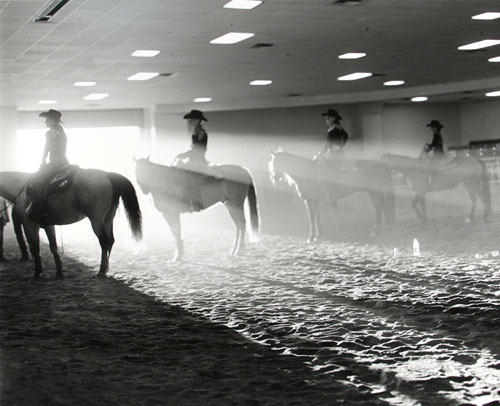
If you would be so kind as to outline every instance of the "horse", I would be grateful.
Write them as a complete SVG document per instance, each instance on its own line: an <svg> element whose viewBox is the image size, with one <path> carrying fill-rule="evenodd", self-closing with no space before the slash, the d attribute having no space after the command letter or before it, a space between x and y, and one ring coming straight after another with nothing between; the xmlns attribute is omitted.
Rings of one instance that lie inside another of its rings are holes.
<svg viewBox="0 0 500 406"><path fill-rule="evenodd" d="M33 179L33 174L24 172L0 172L0 195L14 203L14 209L23 223L30 248L35 264L34 278L38 280L43 271L40 255L39 242L39 230L42 225L49 238L50 247L56 263L56 277L63 278L62 263L58 255L54 229L53 225L63 225L75 223L85 218L89 218L93 230L99 241L101 249L101 259L98 277L105 277L109 266L109 258L114 241L113 228L113 222L120 199L122 200L133 236L137 240L142 239L142 217L135 190L131 182L125 177L119 174L95 169L84 169L78 168L71 179L59 184L60 191L47 196L46 207L48 218L47 224L41 225L29 218L25 211L27 203L26 189L28 184Z"/></svg>
<svg viewBox="0 0 500 406"><path fill-rule="evenodd" d="M425 197L427 193L437 191L449 189L462 184L466 190L471 202L471 209L465 222L471 222L475 213L478 197L483 205L483 217L485 221L491 213L491 194L485 165L479 158L471 156L456 157L452 161L437 165L435 171L431 175L429 165L423 159L388 153L382 156L381 160L389 165L393 170L402 174L409 181L411 188L416 192L412 201L412 207L420 221L424 224L428 221Z"/></svg>
<svg viewBox="0 0 500 406"><path fill-rule="evenodd" d="M12 220L14 231L18 244L21 254L20 261L29 260L28 252L23 232L23 222L20 216L20 212L12 202L8 205L12 205ZM5 261L5 258L3 256L3 226L0 226L0 261ZM51 236L56 234L52 234L50 229L46 236L49 238L49 243L51 240ZM4 210L7 211L8 207L7 206L0 211L0 222L1 220L1 215ZM57 256L57 249L55 252Z"/></svg>
<svg viewBox="0 0 500 406"><path fill-rule="evenodd" d="M236 227L236 234L230 255L235 256L242 252L245 246L246 221L245 217L244 204L247 199L249 209L251 230L255 235L259 230L259 217L256 192L251 174L247 169L236 165L219 165L215 167L219 177L196 172L176 166L166 166L151 162L148 158L142 159L136 159L136 180L143 193L147 195L151 194L155 206L161 213L168 224L175 241L176 249L173 259L174 262L182 260L184 252L180 220L180 214L193 211L189 201L194 198L193 194L197 194L199 206L197 211L205 209L219 202L225 205Z"/></svg>
<svg viewBox="0 0 500 406"><path fill-rule="evenodd" d="M271 159L268 165L273 185L281 181L287 180L290 185L295 186L297 193L304 201L307 209L310 227L308 241L309 243L320 239L322 235L319 205L320 201L331 198L335 201L349 196L357 192L366 192L370 198L376 212L376 222L370 237L378 235L382 230L382 222L384 218L388 229L395 223L395 201L392 174L388 166L382 162L369 160L361 160L349 161L345 159L332 159L332 162L313 159L281 151L271 153Z"/></svg>

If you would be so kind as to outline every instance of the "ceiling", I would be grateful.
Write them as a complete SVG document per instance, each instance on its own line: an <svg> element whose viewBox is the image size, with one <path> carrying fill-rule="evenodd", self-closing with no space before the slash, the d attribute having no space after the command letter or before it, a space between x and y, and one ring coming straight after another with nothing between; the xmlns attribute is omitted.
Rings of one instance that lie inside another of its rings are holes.
<svg viewBox="0 0 500 406"><path fill-rule="evenodd" d="M193 98L210 97L212 101L195 107L207 110L379 101L406 102L411 96L426 95L429 102L485 100L485 91L500 90L500 63L488 63L488 58L500 56L500 45L477 51L458 51L457 46L485 39L500 39L500 19L488 21L471 20L471 16L487 11L500 11L499 0L363 0L358 4L336 4L334 0L266 0L252 11L222 8L230 0L71 0L47 22L33 22L54 0L0 0L0 105L15 106L20 110L40 110L39 100L53 99L59 102L49 107L61 110L139 108L158 106L175 111L194 106ZM231 31L255 33L254 37L233 45L211 45L209 41ZM337 77L354 72L372 72L375 76L355 81L338 81ZM146 81L128 81L127 77L141 71L165 74ZM139 49L158 49L161 53L153 58L133 58L130 53ZM354 60L342 60L337 57L346 52L365 52L367 57ZM99 101L82 100L88 93L108 93L108 97ZM274 82L268 86L250 86L249 81L265 78ZM388 88L383 81L405 80L406 85ZM74 87L76 81L95 81L94 87ZM259 48L256 44L273 45Z"/></svg>

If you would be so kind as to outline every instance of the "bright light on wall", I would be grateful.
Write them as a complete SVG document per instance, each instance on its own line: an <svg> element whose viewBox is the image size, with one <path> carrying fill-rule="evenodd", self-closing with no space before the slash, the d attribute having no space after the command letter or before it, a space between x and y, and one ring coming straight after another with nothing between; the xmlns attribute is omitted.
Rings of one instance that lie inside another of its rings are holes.
<svg viewBox="0 0 500 406"><path fill-rule="evenodd" d="M419 96L411 98L411 101L414 102L423 102L428 100L428 98L424 96Z"/></svg>
<svg viewBox="0 0 500 406"><path fill-rule="evenodd" d="M140 147L140 129L136 126L129 126L125 127L83 128L64 128L68 138L67 155L70 162L84 168L94 168L117 172L127 176L134 176L134 163L133 159ZM40 125L42 128L34 130L19 130L17 134L16 165L21 171L33 172L38 170L40 165L44 146L46 129L41 121Z"/></svg>

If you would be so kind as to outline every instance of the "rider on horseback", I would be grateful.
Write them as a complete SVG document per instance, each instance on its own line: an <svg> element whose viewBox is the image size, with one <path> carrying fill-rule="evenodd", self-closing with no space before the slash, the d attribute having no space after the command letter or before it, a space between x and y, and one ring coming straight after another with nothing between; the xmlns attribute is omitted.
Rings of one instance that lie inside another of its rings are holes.
<svg viewBox="0 0 500 406"><path fill-rule="evenodd" d="M209 173L209 166L205 155L207 150L208 138L207 132L202 126L202 121L208 121L204 116L202 112L198 110L192 110L182 117L187 120L188 130L191 134L191 147L189 150L179 154L175 157L173 165L198 173ZM191 211L198 211L203 208L203 204L200 191L200 176L192 176L191 181L186 184L186 197L189 202Z"/></svg>
<svg viewBox="0 0 500 406"><path fill-rule="evenodd" d="M28 202L26 210L27 215L38 222L45 223L48 216L46 209L46 201L47 183L52 176L61 168L70 164L66 156L67 142L67 137L62 126L61 118L62 114L58 111L50 109L49 111L40 113L38 117L45 117L45 125L49 128L45 135L46 139L40 167L38 172L27 188L27 192Z"/></svg>
<svg viewBox="0 0 500 406"><path fill-rule="evenodd" d="M329 110L321 115L326 117L325 118L328 131L327 134L327 141L323 150L318 153L315 159L330 159L334 153L338 157L343 157L343 149L348 139L348 134L342 126L340 122L342 118L338 112L334 109L327 109Z"/></svg>
<svg viewBox="0 0 500 406"><path fill-rule="evenodd" d="M433 176L435 176L438 171L439 164L440 164L444 157L444 153L443 140L441 133L441 129L445 127L437 120L430 120L432 121L426 125L431 128L433 134L433 138L431 144L425 144L423 151L424 155L423 156L428 159L426 163L429 173L429 182L431 182Z"/></svg>

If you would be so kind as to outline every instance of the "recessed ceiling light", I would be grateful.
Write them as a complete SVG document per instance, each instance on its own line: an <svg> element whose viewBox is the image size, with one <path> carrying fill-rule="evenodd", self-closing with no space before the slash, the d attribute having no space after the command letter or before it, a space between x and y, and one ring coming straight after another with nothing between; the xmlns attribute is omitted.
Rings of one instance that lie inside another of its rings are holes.
<svg viewBox="0 0 500 406"><path fill-rule="evenodd" d="M411 101L414 102L423 102L428 100L428 98L424 96L417 96L419 97L415 97L411 98Z"/></svg>
<svg viewBox="0 0 500 406"><path fill-rule="evenodd" d="M109 94L107 93L92 93L82 98L85 100L101 100L109 96Z"/></svg>
<svg viewBox="0 0 500 406"><path fill-rule="evenodd" d="M138 57L153 57L159 54L161 52L158 50L135 50L131 55L131 56Z"/></svg>
<svg viewBox="0 0 500 406"><path fill-rule="evenodd" d="M209 102L212 101L212 98L208 97L198 97L200 98L196 98L192 101L199 103L205 102Z"/></svg>
<svg viewBox="0 0 500 406"><path fill-rule="evenodd" d="M252 9L262 4L262 1L254 0L231 0L222 7L226 8L241 9L245 9L247 10Z"/></svg>
<svg viewBox="0 0 500 406"><path fill-rule="evenodd" d="M486 39L488 40L484 40L464 45L458 47L459 50L475 50L500 44L500 40L494 39Z"/></svg>
<svg viewBox="0 0 500 406"><path fill-rule="evenodd" d="M272 80L256 80L252 81L248 84L255 86L261 86L270 85L272 82Z"/></svg>
<svg viewBox="0 0 500 406"><path fill-rule="evenodd" d="M96 84L96 82L85 82L81 81L83 82L75 82L73 85L77 87L88 87L95 86Z"/></svg>
<svg viewBox="0 0 500 406"><path fill-rule="evenodd" d="M366 53L357 53L354 52L350 53L346 53L338 56L339 59L358 59L366 56Z"/></svg>
<svg viewBox="0 0 500 406"><path fill-rule="evenodd" d="M39 100L38 104L43 105L50 105L55 104L59 101L55 100Z"/></svg>
<svg viewBox="0 0 500 406"><path fill-rule="evenodd" d="M128 76L127 80L134 81L143 81L151 79L160 75L156 72L139 72L129 77Z"/></svg>
<svg viewBox="0 0 500 406"><path fill-rule="evenodd" d="M250 33L249 33L230 32L226 34L214 39L209 42L212 44L234 44L254 36L256 34Z"/></svg>
<svg viewBox="0 0 500 406"><path fill-rule="evenodd" d="M486 12L484 13L472 16L471 18L477 20L492 20L500 18L500 12Z"/></svg>
<svg viewBox="0 0 500 406"><path fill-rule="evenodd" d="M372 76L372 73L366 72L358 72L354 73L342 76L337 78L337 80L342 81L349 81L356 80L369 77Z"/></svg>
<svg viewBox="0 0 500 406"><path fill-rule="evenodd" d="M489 62L500 62L500 56L496 56L498 57L493 57L488 59Z"/></svg>
<svg viewBox="0 0 500 406"><path fill-rule="evenodd" d="M485 93L485 96L490 97L496 97L500 96L500 91L495 91L491 92Z"/></svg>
<svg viewBox="0 0 500 406"><path fill-rule="evenodd" d="M401 80L391 80L393 81L388 81L384 82L384 85L387 86L397 86L405 84L405 81Z"/></svg>

